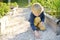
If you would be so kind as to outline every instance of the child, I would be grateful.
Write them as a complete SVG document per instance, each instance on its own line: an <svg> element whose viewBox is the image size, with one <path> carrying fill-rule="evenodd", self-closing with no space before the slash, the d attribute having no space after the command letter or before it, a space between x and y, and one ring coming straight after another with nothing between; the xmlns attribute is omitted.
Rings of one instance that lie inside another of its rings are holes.
<svg viewBox="0 0 60 40"><path fill-rule="evenodd" d="M31 13L29 21L30 20L31 27L34 32L35 36L38 37L39 37L39 31L37 30L45 30L45 27L43 25L45 17L44 13L44 9L43 8L39 3L34 3L36 4L33 4L31 8L32 12Z"/></svg>

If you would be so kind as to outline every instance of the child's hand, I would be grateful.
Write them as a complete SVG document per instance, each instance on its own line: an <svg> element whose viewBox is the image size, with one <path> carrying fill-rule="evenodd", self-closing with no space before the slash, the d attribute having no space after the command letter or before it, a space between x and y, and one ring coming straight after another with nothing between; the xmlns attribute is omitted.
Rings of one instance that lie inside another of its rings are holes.
<svg viewBox="0 0 60 40"><path fill-rule="evenodd" d="M34 34L36 38L40 38L40 36L39 31L36 31L35 29Z"/></svg>

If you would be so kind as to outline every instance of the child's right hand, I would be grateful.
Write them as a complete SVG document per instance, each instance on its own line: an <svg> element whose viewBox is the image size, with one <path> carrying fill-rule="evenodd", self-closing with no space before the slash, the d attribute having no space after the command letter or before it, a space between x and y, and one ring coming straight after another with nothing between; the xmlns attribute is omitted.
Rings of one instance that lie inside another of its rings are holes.
<svg viewBox="0 0 60 40"><path fill-rule="evenodd" d="M36 38L40 38L40 36L39 31L34 30L36 31L34 31L34 35Z"/></svg>

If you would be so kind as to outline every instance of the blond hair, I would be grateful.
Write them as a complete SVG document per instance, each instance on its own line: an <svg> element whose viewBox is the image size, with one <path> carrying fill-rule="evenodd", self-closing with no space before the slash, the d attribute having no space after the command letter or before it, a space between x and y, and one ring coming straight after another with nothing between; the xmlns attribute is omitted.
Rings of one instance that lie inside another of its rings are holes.
<svg viewBox="0 0 60 40"><path fill-rule="evenodd" d="M42 12L44 10L41 4L39 3L34 3L31 8L31 10L34 10L32 11L36 10L37 12L37 9L39 13L39 11Z"/></svg>

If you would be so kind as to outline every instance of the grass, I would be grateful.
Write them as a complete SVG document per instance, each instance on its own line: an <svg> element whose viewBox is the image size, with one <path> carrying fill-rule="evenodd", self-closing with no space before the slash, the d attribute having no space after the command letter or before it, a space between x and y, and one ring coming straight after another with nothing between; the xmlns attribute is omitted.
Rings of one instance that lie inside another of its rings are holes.
<svg viewBox="0 0 60 40"><path fill-rule="evenodd" d="M21 0L17 1L17 2L19 6L20 7L24 7L28 6L28 0Z"/></svg>

